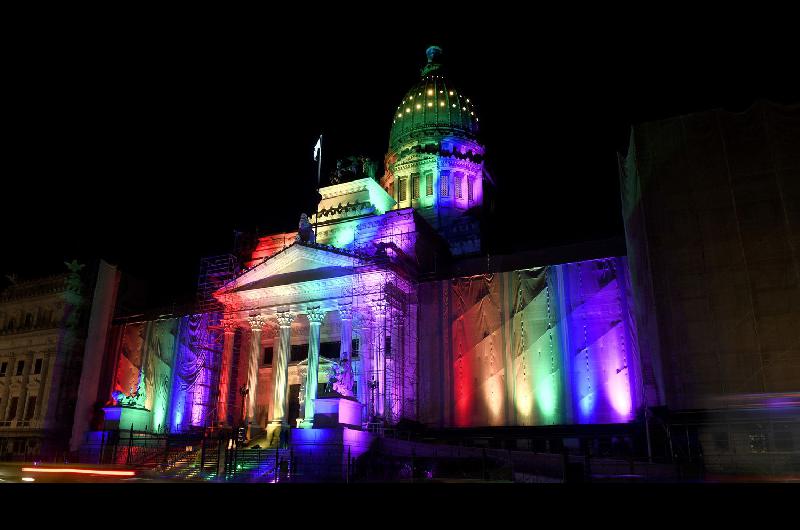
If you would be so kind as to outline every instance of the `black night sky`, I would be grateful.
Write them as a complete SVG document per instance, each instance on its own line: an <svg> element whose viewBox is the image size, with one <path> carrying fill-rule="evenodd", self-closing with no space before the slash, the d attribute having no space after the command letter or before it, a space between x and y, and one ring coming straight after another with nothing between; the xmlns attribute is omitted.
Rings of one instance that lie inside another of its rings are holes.
<svg viewBox="0 0 800 530"><path fill-rule="evenodd" d="M383 163L393 112L406 91L417 79L427 45L440 44L451 77L478 106L489 167L499 186L495 225L510 227L493 242L495 252L622 236L616 153L626 148L631 124L716 108L743 110L759 97L784 102L798 101L786 83L792 67L785 50L758 31L708 31L708 23L694 27L659 26L633 20L604 23L509 13L506 18L467 17L464 21L412 34L409 23L387 27L388 21L271 19L268 24L205 21L155 24L119 23L32 24L19 34L5 67L5 134L2 219L4 241L0 272L25 277L63 271L62 260L101 257L150 282L159 303L193 294L200 257L229 251L234 229L265 233L294 229L301 211L313 212L316 194L312 148L320 131L324 133L325 170L349 154L366 154Z"/></svg>

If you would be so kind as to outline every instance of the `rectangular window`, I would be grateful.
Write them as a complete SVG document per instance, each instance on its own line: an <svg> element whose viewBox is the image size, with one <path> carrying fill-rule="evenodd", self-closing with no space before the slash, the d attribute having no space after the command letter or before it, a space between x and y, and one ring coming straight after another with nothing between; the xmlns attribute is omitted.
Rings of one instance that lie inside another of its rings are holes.
<svg viewBox="0 0 800 530"><path fill-rule="evenodd" d="M386 336L384 342L384 357L387 358L391 358L392 356L392 349L391 336Z"/></svg>
<svg viewBox="0 0 800 530"><path fill-rule="evenodd" d="M776 426L774 432L774 450L781 452L790 452L794 451L794 446L793 433L789 428Z"/></svg>
<svg viewBox="0 0 800 530"><path fill-rule="evenodd" d="M6 419L8 421L15 420L16 416L19 397L11 397L9 404Z"/></svg>
<svg viewBox="0 0 800 530"><path fill-rule="evenodd" d="M429 172L425 174L426 188L426 196L432 196L433 194L433 174Z"/></svg>
<svg viewBox="0 0 800 530"><path fill-rule="evenodd" d="M360 356L360 339L357 337L353 337L351 343L351 357L356 358Z"/></svg>
<svg viewBox="0 0 800 530"><path fill-rule="evenodd" d="M291 345L290 362L298 362L307 359L308 355L308 344L300 344L296 345Z"/></svg>
<svg viewBox="0 0 800 530"><path fill-rule="evenodd" d="M402 203L402 202L406 201L407 194L406 191L406 179L398 179L398 202Z"/></svg>
<svg viewBox="0 0 800 530"><path fill-rule="evenodd" d="M320 347L320 357L324 357L328 359L339 359L341 354L341 341L332 341L330 342L321 342Z"/></svg>
<svg viewBox="0 0 800 530"><path fill-rule="evenodd" d="M761 432L757 432L749 435L749 444L751 453L763 453L767 451L767 438L765 433Z"/></svg>
<svg viewBox="0 0 800 530"><path fill-rule="evenodd" d="M463 175L460 173L455 173L454 178L454 184L455 198L459 199L462 198L462 179Z"/></svg>
<svg viewBox="0 0 800 530"><path fill-rule="evenodd" d="M273 348L271 347L264 348L263 364L267 365L271 365L272 364L273 356Z"/></svg>
<svg viewBox="0 0 800 530"><path fill-rule="evenodd" d="M41 358L37 358L34 365L33 374L40 374L41 372L43 359Z"/></svg>
<svg viewBox="0 0 800 530"><path fill-rule="evenodd" d="M419 199L420 193L419 195L420 189L419 174L412 174L412 199Z"/></svg>
<svg viewBox="0 0 800 530"><path fill-rule="evenodd" d="M2 362L0 365L0 376L5 376L7 371L8 363L6 362Z"/></svg>
<svg viewBox="0 0 800 530"><path fill-rule="evenodd" d="M729 450L729 437L727 431L714 432L713 437L714 445L715 449L726 452Z"/></svg>
<svg viewBox="0 0 800 530"><path fill-rule="evenodd" d="M24 418L24 420L29 421L33 419L35 411L37 399L35 395L28 398L27 406Z"/></svg>
<svg viewBox="0 0 800 530"><path fill-rule="evenodd" d="M16 375L19 376L23 374L24 368L24 360L19 360L17 364Z"/></svg>
<svg viewBox="0 0 800 530"><path fill-rule="evenodd" d="M449 196L449 188L448 183L450 175L450 171L441 171L440 176L440 196L445 197Z"/></svg>
<svg viewBox="0 0 800 530"><path fill-rule="evenodd" d="M472 179L468 177L467 180L467 189L468 201L472 202L474 200L473 197L474 197L473 192L473 179Z"/></svg>

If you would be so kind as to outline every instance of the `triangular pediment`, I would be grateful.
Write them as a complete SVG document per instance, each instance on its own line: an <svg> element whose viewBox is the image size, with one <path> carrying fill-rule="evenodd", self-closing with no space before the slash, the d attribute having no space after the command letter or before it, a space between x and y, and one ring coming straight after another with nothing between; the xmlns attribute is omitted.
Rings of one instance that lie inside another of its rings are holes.
<svg viewBox="0 0 800 530"><path fill-rule="evenodd" d="M261 289L283 285L334 278L353 274L353 268L364 262L360 259L345 252L319 246L313 246L297 243L268 258L251 269L245 272L214 293L215 297L233 293L256 289Z"/></svg>

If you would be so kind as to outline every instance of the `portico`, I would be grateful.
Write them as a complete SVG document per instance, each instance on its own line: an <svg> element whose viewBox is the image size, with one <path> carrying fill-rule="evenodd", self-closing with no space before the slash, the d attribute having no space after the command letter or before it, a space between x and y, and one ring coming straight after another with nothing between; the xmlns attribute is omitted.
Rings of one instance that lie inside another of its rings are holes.
<svg viewBox="0 0 800 530"><path fill-rule="evenodd" d="M296 365L300 359L292 359L292 346L307 345L304 380L300 382L302 404L298 413L298 426L303 429L314 429L319 399L343 399L349 401L347 414L347 424L359 427L371 420L383 418L386 387L384 348L393 340L385 325L387 308L385 286L402 284L395 272L369 258L328 246L297 242L247 271L214 294L225 307L225 328L221 380L227 388L233 378L233 330L239 327L249 332L249 340L241 342L246 345L246 392L243 405L245 421L252 437L266 428L270 445L278 444L281 432L290 427L290 387L290 363ZM339 341L338 359L330 360L319 358L322 336ZM332 361L338 365L336 392L319 396L320 383L327 383ZM265 348L272 346L272 357L268 386L258 381ZM378 381L374 392L369 392L369 381ZM354 344L354 323L358 339Z"/></svg>

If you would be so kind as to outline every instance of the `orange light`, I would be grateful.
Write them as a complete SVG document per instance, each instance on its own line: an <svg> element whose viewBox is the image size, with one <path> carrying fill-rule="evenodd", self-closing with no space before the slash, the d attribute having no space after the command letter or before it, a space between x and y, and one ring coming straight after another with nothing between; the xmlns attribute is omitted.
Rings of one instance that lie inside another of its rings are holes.
<svg viewBox="0 0 800 530"><path fill-rule="evenodd" d="M77 468L52 468L30 467L26 467L21 469L24 472L51 473L60 473L83 474L95 475L118 476L135 476L135 471L111 470L83 469Z"/></svg>

